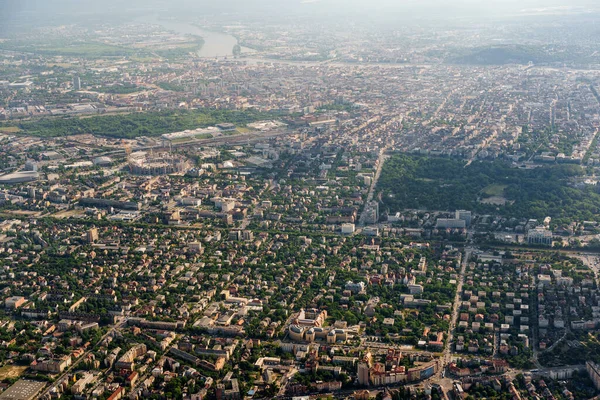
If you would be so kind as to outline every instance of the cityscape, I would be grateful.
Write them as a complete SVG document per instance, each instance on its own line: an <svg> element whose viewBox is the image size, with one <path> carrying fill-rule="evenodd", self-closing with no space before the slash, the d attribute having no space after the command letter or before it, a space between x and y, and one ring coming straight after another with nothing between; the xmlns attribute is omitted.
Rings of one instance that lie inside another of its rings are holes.
<svg viewBox="0 0 600 400"><path fill-rule="evenodd" d="M239 400L244 399L600 399L600 32L597 27L600 10L593 2L543 2L528 0L514 7L495 0L484 6L471 1L365 2L270 0L188 2L184 0L100 4L94 0L45 2L7 0L0 12L0 218L0 400L115 399Z"/></svg>

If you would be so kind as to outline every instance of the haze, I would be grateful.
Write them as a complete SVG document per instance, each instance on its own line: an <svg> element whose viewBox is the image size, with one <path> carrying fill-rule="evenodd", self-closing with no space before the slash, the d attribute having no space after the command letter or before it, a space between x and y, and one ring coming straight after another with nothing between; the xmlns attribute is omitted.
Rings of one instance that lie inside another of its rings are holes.
<svg viewBox="0 0 600 400"><path fill-rule="evenodd" d="M333 17L347 16L362 17L377 17L384 16L411 20L432 18L441 19L452 19L468 17L494 17L517 16L536 14L560 14L590 12L598 9L597 2L590 0L556 0L552 1L528 0L492 0L484 2L473 0L426 0L422 1L412 0L227 0L220 1L206 0L177 0L173 1L161 0L134 0L126 3L116 0L99 1L91 0L2 0L0 4L0 22L6 24L32 21L51 22L57 19L66 19L77 15L122 17L127 14L132 14L161 11L176 15L193 13L212 14L231 14L242 13L246 15L301 15Z"/></svg>

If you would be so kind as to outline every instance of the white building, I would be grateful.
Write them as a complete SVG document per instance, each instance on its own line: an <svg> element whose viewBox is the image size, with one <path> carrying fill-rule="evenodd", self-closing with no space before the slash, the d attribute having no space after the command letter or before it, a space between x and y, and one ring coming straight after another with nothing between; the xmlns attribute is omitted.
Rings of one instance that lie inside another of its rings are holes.
<svg viewBox="0 0 600 400"><path fill-rule="evenodd" d="M436 226L437 228L446 229L462 229L466 228L466 221L461 219L453 219L439 218L437 221Z"/></svg>
<svg viewBox="0 0 600 400"><path fill-rule="evenodd" d="M465 221L466 228L467 226L468 228L471 224L472 216L471 211L463 210L456 210L455 215L455 219Z"/></svg>
<svg viewBox="0 0 600 400"><path fill-rule="evenodd" d="M552 245L552 232L542 227L537 227L537 228L529 230L527 234L527 240L528 244L535 244Z"/></svg>
<svg viewBox="0 0 600 400"><path fill-rule="evenodd" d="M355 224L349 223L343 223L341 227L341 232L344 234L351 234L355 232Z"/></svg>

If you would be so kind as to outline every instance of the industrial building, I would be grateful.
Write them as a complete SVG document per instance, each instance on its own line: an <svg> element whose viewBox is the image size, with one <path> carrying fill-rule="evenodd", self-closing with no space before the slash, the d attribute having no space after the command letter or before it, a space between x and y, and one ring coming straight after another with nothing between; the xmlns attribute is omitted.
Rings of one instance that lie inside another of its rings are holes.
<svg viewBox="0 0 600 400"><path fill-rule="evenodd" d="M14 184L21 183L30 182L38 180L40 176L39 172L35 171L20 171L0 176L0 184Z"/></svg>
<svg viewBox="0 0 600 400"><path fill-rule="evenodd" d="M14 384L6 390L0 394L0 400L31 400L36 399L38 395L46 385L46 382L33 381L21 379Z"/></svg>

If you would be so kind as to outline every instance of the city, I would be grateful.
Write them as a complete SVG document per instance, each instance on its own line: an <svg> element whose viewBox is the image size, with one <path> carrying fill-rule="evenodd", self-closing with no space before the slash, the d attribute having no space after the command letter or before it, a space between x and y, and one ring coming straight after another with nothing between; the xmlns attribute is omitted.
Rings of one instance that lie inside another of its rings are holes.
<svg viewBox="0 0 600 400"><path fill-rule="evenodd" d="M593 399L600 398L600 138L600 51L594 26L599 10L585 7L533 9L514 20L508 17L477 23L391 24L392 16L351 21L310 14L322 6L309 1L268 19L259 11L206 11L185 17L164 8L136 8L136 3L113 16L57 7L43 24L32 18L30 9L12 10L7 27L0 29L0 293L0 400L113 399Z"/></svg>

